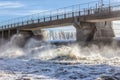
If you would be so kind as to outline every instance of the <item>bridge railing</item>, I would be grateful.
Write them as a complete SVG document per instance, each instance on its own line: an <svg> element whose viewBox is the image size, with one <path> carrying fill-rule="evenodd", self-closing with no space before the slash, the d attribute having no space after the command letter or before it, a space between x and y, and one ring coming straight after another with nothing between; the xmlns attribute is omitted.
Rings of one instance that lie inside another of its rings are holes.
<svg viewBox="0 0 120 80"><path fill-rule="evenodd" d="M78 14L78 13L73 14L75 13L73 12L77 12L81 11L82 14L82 10L88 8L95 7L99 6L99 2L98 1L94 1L92 2L82 4L74 5L67 7L61 8L54 10L42 12L38 14L35 14L19 18L13 19L6 21L1 22L0 25L1 26L0 29L5 29L17 27L24 25L26 25L36 23L48 21L53 20L60 19L69 18L67 17L72 17Z"/></svg>
<svg viewBox="0 0 120 80"><path fill-rule="evenodd" d="M6 21L0 23L0 30L11 28L14 28L26 25L38 23L50 21L61 19L69 18L78 16L82 16L96 14L101 14L104 12L102 11L109 13L107 12L113 11L118 9L116 8L118 8L120 11L120 8L117 7L119 7L120 7L120 6L120 5L116 4L118 5L113 5L107 4L109 5L100 6L99 2L97 1L92 2L83 4L81 4L71 6L58 9L49 11L42 12L38 14L35 14L27 16L14 19Z"/></svg>

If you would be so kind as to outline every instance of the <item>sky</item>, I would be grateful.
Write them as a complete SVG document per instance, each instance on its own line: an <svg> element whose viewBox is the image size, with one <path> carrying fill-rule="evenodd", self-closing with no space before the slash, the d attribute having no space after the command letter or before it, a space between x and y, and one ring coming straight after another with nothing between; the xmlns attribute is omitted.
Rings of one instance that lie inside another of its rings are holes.
<svg viewBox="0 0 120 80"><path fill-rule="evenodd" d="M70 6L72 5L85 3L95 1L101 1L99 0L0 0L0 22L1 22L11 19L20 17L24 17L25 16L34 14L49 10L51 10L64 7ZM114 2L118 2L119 0L111 0L111 3L114 1ZM110 0L104 0L104 2L108 2Z"/></svg>
<svg viewBox="0 0 120 80"><path fill-rule="evenodd" d="M85 0L0 0L0 21L1 21L13 18L20 17L24 16L38 13L48 10L50 10L64 7L76 4L84 3L87 1ZM94 0L89 0L92 1Z"/></svg>

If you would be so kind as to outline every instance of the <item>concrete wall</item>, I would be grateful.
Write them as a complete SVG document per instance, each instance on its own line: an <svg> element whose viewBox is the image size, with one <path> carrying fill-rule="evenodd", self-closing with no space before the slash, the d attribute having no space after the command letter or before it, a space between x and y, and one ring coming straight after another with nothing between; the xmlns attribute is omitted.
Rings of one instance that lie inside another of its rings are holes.
<svg viewBox="0 0 120 80"><path fill-rule="evenodd" d="M101 22L97 23L87 22L80 22L76 20L74 23L74 25L76 29L76 35L77 41L84 41L99 40L105 40L112 39L114 36L114 31L113 33L111 22ZM46 41L47 39L47 34L46 30L42 29L44 30L39 30L41 29L33 31L29 30L21 30L18 32L24 35L26 39L32 37L33 37L39 40ZM5 30L3 31L3 36L2 34L2 31L0 31L0 37L2 38L2 35L3 37L4 39L8 39L13 36L13 35L17 33L17 29L12 29L14 30Z"/></svg>
<svg viewBox="0 0 120 80"><path fill-rule="evenodd" d="M8 40L6 39L10 39L13 35L17 33L16 29L11 29L13 30L6 30L0 31L0 39L3 39L1 38Z"/></svg>
<svg viewBox="0 0 120 80"><path fill-rule="evenodd" d="M94 35L96 31L96 27L95 23L84 22L80 22L80 24L76 24L76 22L74 25L76 29L76 38L78 39L75 39L79 42L80 41L92 41L94 37Z"/></svg>
<svg viewBox="0 0 120 80"><path fill-rule="evenodd" d="M111 39L115 36L112 28L112 23L110 22L97 22L97 23L83 22L76 21L75 20L74 25L76 29L76 35L77 41L85 41L98 40L102 41L109 40L113 40Z"/></svg>
<svg viewBox="0 0 120 80"><path fill-rule="evenodd" d="M96 28L97 30L94 37L94 40L110 40L115 36L112 28L112 23L110 22L98 22L100 23L96 23Z"/></svg>
<svg viewBox="0 0 120 80"><path fill-rule="evenodd" d="M34 30L32 31L34 35L33 37L38 40L45 41L47 41L47 30L42 29L40 30L39 28L38 30Z"/></svg>

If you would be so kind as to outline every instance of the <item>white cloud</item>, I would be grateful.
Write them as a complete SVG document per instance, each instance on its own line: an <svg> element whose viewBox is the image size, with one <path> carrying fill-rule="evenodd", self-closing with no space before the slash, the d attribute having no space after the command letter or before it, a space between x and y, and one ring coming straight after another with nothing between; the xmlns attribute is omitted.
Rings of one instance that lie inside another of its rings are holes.
<svg viewBox="0 0 120 80"><path fill-rule="evenodd" d="M30 10L32 11L28 11L33 14L38 13L44 12L48 10Z"/></svg>
<svg viewBox="0 0 120 80"><path fill-rule="evenodd" d="M24 4L17 2L13 2L3 1L5 2L0 2L0 9L9 8L19 8L24 6Z"/></svg>
<svg viewBox="0 0 120 80"><path fill-rule="evenodd" d="M12 12L11 15L23 16L32 15L37 15L41 14L42 16L42 12L48 11L46 10L27 10L29 11L17 12ZM43 14L44 16L44 13Z"/></svg>
<svg viewBox="0 0 120 80"><path fill-rule="evenodd" d="M120 0L113 0L114 3L115 2L120 2ZM111 0L111 1L112 1L112 0Z"/></svg>
<svg viewBox="0 0 120 80"><path fill-rule="evenodd" d="M22 11L18 11L20 10L16 11L6 10L2 10L0 13L0 15L3 15L8 16L13 18L17 17L17 19L19 15L19 20L27 20L32 18L36 18L35 19L39 17L43 17L43 15L45 15L40 13L48 10L34 10Z"/></svg>
<svg viewBox="0 0 120 80"><path fill-rule="evenodd" d="M17 12L17 10L15 11L7 9L8 10L1 10L0 15L10 15L23 16L29 15L36 14L47 11L48 10L31 10L23 11L25 10L21 11L18 10Z"/></svg>

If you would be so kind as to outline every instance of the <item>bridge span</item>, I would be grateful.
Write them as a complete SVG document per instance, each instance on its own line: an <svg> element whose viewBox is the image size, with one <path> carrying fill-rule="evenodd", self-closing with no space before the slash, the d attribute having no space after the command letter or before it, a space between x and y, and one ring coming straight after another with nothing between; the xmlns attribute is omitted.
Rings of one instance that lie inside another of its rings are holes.
<svg viewBox="0 0 120 80"><path fill-rule="evenodd" d="M90 2L90 3L74 5L69 7L61 8L56 10L43 12L38 14L33 15L24 17L22 18L18 18L10 20L3 22L1 22L0 27L0 37L5 39L9 38L13 35L17 33L21 33L28 36L29 35L30 37L34 35L33 32L44 28L51 28L60 26L73 25L76 29L76 33L77 41L90 41L94 39L100 39L100 37L106 38L110 38L114 37L114 33L112 29L111 21L118 20L120 19L120 3L114 4L106 4L103 6L100 5L99 2L95 1L96 2ZM43 36L41 37L42 39L44 35L43 34L39 36ZM88 6L85 6L86 5ZM45 15L42 15L43 14ZM42 34L42 31L41 32Z"/></svg>

